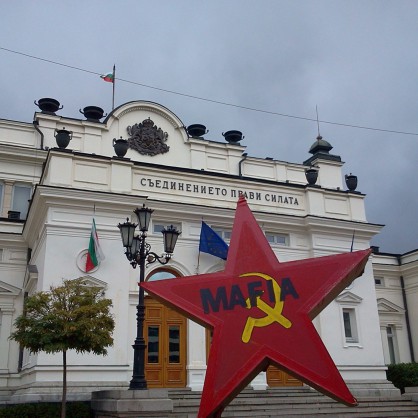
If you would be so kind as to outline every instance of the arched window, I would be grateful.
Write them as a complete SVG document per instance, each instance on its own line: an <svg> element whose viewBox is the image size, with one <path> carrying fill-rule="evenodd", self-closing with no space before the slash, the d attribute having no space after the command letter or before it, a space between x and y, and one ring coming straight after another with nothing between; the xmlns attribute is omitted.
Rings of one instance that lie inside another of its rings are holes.
<svg viewBox="0 0 418 418"><path fill-rule="evenodd" d="M165 268L161 268L154 271L146 278L146 281L154 281L166 279L176 278L180 276L176 271L169 269Z"/></svg>

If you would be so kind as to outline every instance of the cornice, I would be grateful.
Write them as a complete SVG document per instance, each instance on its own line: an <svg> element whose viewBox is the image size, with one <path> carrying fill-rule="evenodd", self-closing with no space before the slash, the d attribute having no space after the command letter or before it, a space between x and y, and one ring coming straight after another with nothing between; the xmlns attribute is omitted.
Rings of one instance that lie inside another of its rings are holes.
<svg viewBox="0 0 418 418"><path fill-rule="evenodd" d="M352 234L355 229L355 234L358 232L376 234L384 227L384 225L371 223L360 221L343 219L339 219L330 217L322 217L308 214L304 217L305 219L305 224L310 227L311 230L320 231L323 229L335 228L339 228L344 227L352 231L351 232Z"/></svg>
<svg viewBox="0 0 418 418"><path fill-rule="evenodd" d="M27 160L36 161L42 164L45 160L47 156L47 151L37 148L25 146L6 144L0 144L0 159L7 160L9 163L11 159L16 160Z"/></svg>
<svg viewBox="0 0 418 418"><path fill-rule="evenodd" d="M119 106L109 113L109 114L104 121L105 125L113 118L117 120L123 116L134 111L149 111L162 117L170 123L174 127L184 127L184 125L180 118L167 108L157 103L149 101L130 101L132 102L125 103Z"/></svg>
<svg viewBox="0 0 418 418"><path fill-rule="evenodd" d="M13 120L3 119L0 118L0 128L2 124L3 125L7 125L8 130L9 129L13 129L13 127L20 128L25 128L28 130L33 130L33 123L31 122L25 122Z"/></svg>

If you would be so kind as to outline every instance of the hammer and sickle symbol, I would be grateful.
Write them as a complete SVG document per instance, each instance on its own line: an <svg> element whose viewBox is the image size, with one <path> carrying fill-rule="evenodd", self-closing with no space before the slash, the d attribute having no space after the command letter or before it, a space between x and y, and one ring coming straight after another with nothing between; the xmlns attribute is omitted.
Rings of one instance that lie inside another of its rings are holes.
<svg viewBox="0 0 418 418"><path fill-rule="evenodd" d="M250 340L254 327L264 327L270 325L275 322L277 322L286 328L290 328L293 323L282 315L282 311L284 306L284 301L281 300L281 289L278 283L273 278L268 275L260 273L248 273L240 275L240 277L257 276L266 280L270 280L272 282L275 299L275 306L272 307L262 300L260 296L256 296L256 306L267 315L265 317L259 318L248 317L242 335L242 341L247 344ZM246 300L247 309L251 309L251 301L249 297Z"/></svg>

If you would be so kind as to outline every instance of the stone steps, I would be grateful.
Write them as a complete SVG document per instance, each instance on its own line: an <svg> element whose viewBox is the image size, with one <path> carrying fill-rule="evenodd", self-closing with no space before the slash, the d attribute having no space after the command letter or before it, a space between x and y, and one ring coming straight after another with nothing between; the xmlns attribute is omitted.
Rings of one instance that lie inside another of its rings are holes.
<svg viewBox="0 0 418 418"><path fill-rule="evenodd" d="M309 417L346 418L388 418L403 417L407 418L418 417L418 403L412 401L410 396L404 395L385 397L376 397L360 398L358 407L348 407L306 387L300 388L280 388L259 392L247 389L240 393L225 409L222 415L223 418L233 417L248 418L288 417L293 418ZM173 400L174 410L170 418L195 418L199 407L201 393L184 390L168 390L169 397Z"/></svg>

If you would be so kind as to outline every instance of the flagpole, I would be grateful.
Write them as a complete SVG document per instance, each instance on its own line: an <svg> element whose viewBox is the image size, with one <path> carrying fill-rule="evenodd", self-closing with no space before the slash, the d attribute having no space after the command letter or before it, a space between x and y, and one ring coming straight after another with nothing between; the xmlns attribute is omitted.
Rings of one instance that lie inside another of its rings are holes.
<svg viewBox="0 0 418 418"><path fill-rule="evenodd" d="M199 274L200 262L200 241L201 237L199 240L198 260L196 270L196 274ZM203 216L201 219L201 223L203 223ZM201 233L202 235L202 231L201 229Z"/></svg>
<svg viewBox="0 0 418 418"><path fill-rule="evenodd" d="M115 84L116 80L115 73L115 65L114 63L113 70L113 86L112 103L112 111L114 110L114 106L115 92Z"/></svg>
<svg viewBox="0 0 418 418"><path fill-rule="evenodd" d="M351 246L350 252L353 252L354 239L355 235L355 230L353 230L353 232Z"/></svg>
<svg viewBox="0 0 418 418"><path fill-rule="evenodd" d="M196 270L196 274L199 274L200 260L200 250L199 248L198 257L198 261Z"/></svg>

